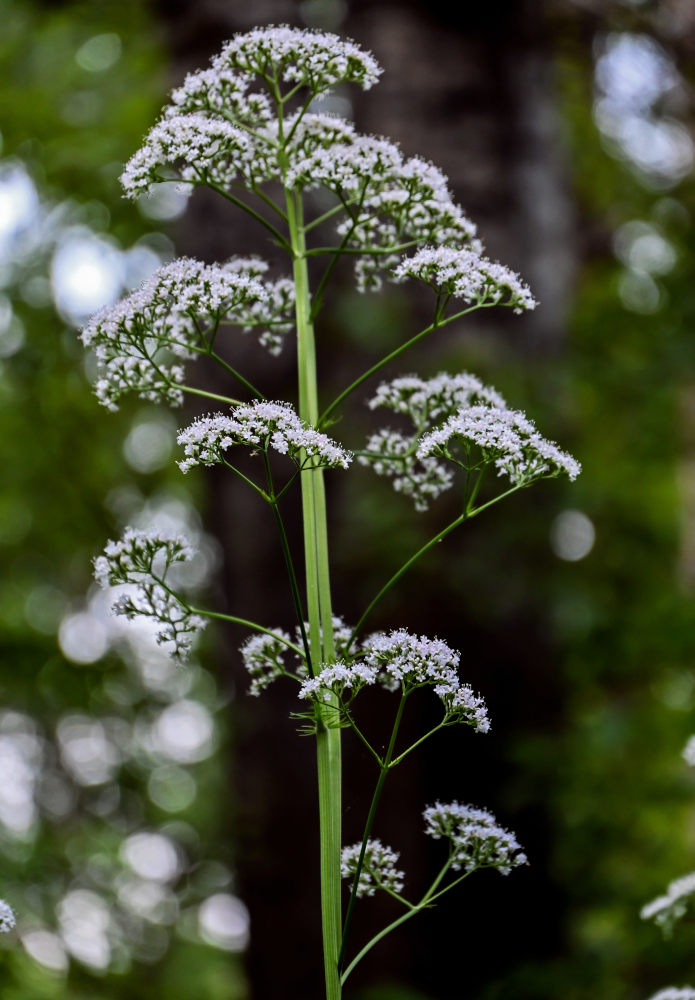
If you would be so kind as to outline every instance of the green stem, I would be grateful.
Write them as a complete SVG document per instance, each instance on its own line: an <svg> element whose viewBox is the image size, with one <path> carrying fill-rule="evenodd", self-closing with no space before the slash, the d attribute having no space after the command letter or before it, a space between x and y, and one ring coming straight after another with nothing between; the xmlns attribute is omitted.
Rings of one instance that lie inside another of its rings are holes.
<svg viewBox="0 0 695 1000"><path fill-rule="evenodd" d="M350 898L345 918L341 947L338 962L339 969L341 969L353 916L360 876L363 867L368 841L370 837L383 788L390 767L396 740L402 717L407 695L402 691L388 747L380 772L371 803L365 826L360 852L353 880Z"/></svg>
<svg viewBox="0 0 695 1000"><path fill-rule="evenodd" d="M228 373L248 389L253 395L262 401L266 398L263 393L259 390L235 369L231 366L213 350L211 349L206 353L219 365Z"/></svg>
<svg viewBox="0 0 695 1000"><path fill-rule="evenodd" d="M293 602L304 649L305 657L309 675L313 677L314 673L309 642L306 631L304 614L293 562L287 536L277 500L274 496L274 488L271 469L267 451L263 452L270 501L280 536L281 546L289 578Z"/></svg>
<svg viewBox="0 0 695 1000"><path fill-rule="evenodd" d="M320 724L316 735L320 836L321 902L326 1000L341 1000L341 987L338 966L342 924L340 890L341 815L341 730ZM322 662L333 662L335 658L332 623L325 496L323 484L323 470L317 468L312 475L301 477L307 596L311 657L316 670ZM311 320L311 303L301 196L286 190L287 215L290 235L296 298L297 351L299 391L299 416L315 427L318 419L318 394L314 332ZM326 712L337 709L336 698Z"/></svg>
<svg viewBox="0 0 695 1000"><path fill-rule="evenodd" d="M435 890L445 875L451 863L450 857L426 893L418 904L408 904L412 907L377 934L366 944L352 961L343 974L340 982L344 984L350 974L363 958L379 941L431 903L434 899L439 897L442 893L434 894ZM456 881L458 882L469 874L469 872Z"/></svg>
<svg viewBox="0 0 695 1000"><path fill-rule="evenodd" d="M366 620L379 602L386 594L418 559L465 521L469 515L464 513L457 518L441 531L434 536L411 556L386 583L372 600L354 628L346 647L346 652L350 649Z"/></svg>
<svg viewBox="0 0 695 1000"><path fill-rule="evenodd" d="M272 234L279 245L289 251L290 247L286 238L280 231L253 208L220 186L207 180L206 182L209 186L218 193L244 211L261 224Z"/></svg>
<svg viewBox="0 0 695 1000"><path fill-rule="evenodd" d="M190 386L177 384L172 382L170 385L175 388L179 389L184 392L188 393L216 401L225 403L233 406L242 405L242 401Z"/></svg>
<svg viewBox="0 0 695 1000"><path fill-rule="evenodd" d="M434 536L412 555L387 582L380 590L368 606L356 625L345 648L345 653L349 651L366 620L378 603L417 560L464 522L471 519L501 500L523 488L529 483L520 483L482 505L472 510L466 510L457 518Z"/></svg>
<svg viewBox="0 0 695 1000"><path fill-rule="evenodd" d="M371 367L339 394L321 415L318 426L323 426L331 413L356 389L364 382L384 366L389 363L433 331L482 307L476 304L447 318L437 317L431 324L387 355Z"/></svg>
<svg viewBox="0 0 695 1000"><path fill-rule="evenodd" d="M242 625L269 636L282 643L300 656L304 655L302 648L274 631L249 620L219 612L215 612L190 606L186 604L187 608L191 613L206 617Z"/></svg>

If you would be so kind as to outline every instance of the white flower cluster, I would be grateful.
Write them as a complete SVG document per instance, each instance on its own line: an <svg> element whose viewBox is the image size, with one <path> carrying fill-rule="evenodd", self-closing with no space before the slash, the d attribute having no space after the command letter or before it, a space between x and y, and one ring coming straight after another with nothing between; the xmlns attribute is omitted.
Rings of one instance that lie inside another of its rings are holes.
<svg viewBox="0 0 695 1000"><path fill-rule="evenodd" d="M301 420L290 403L280 402L256 401L252 403L237 406L230 416L219 414L201 417L178 434L178 443L184 446L185 459L178 464L184 473L197 465L211 465L224 460L222 452L235 445L242 444L265 450L271 448L291 458L299 464L305 461L305 456L313 461L312 467L337 467L348 468L352 455L326 435L316 430Z"/></svg>
<svg viewBox="0 0 695 1000"><path fill-rule="evenodd" d="M250 694L256 696L280 676L286 676L292 672L288 670L284 657L289 652L290 637L282 628L274 628L272 636L265 633L251 635L241 646L240 650L245 667L251 678ZM351 637L352 631L340 616L334 615L332 619L334 642L339 655ZM307 676L307 666L305 658L297 655L294 670L298 676ZM295 632L295 646L302 647L303 637L298 626ZM305 622L305 631L309 634L309 624Z"/></svg>
<svg viewBox="0 0 695 1000"><path fill-rule="evenodd" d="M167 168L176 167L179 177L186 183L209 183L213 185L226 186L246 172L253 161L254 147L248 135L225 119L197 112L163 118L146 135L143 144L126 164L120 180L127 197L135 198L148 193L154 184L170 179Z"/></svg>
<svg viewBox="0 0 695 1000"><path fill-rule="evenodd" d="M424 247L411 257L404 258L394 271L395 280L404 280L409 277L415 277L425 282L438 294L445 294L473 304L491 303L511 306L516 313L534 309L537 304L528 287L517 274L505 266L484 257L474 249L446 246Z"/></svg>
<svg viewBox="0 0 695 1000"><path fill-rule="evenodd" d="M207 350L206 332L221 323L238 325L245 329L265 327L260 338L276 354L280 334L290 328L294 286L287 278L274 281L261 278L268 265L257 259L234 258L225 264L207 265L191 258L182 258L161 267L135 291L119 302L96 313L81 332L83 345L95 348L100 370L96 390L99 401L114 411L120 397L131 390L147 400L181 405L184 370L181 362Z"/></svg>
<svg viewBox="0 0 695 1000"><path fill-rule="evenodd" d="M170 571L178 564L188 561L193 554L184 536L172 536L164 532L150 533L128 527L120 541L109 541L102 556L97 557L94 562L94 577L102 588L126 584L128 589L121 594L113 605L113 612L131 620L142 617L159 625L157 640L175 656L183 660L189 654L194 638L205 626L206 622L202 617L191 612L187 605L173 593Z"/></svg>
<svg viewBox="0 0 695 1000"><path fill-rule="evenodd" d="M419 157L404 158L398 147L387 139L356 133L331 146L320 146L302 161L298 157L293 165L291 177L298 186L315 187L321 185L332 191L348 207L348 215L338 226L338 233L350 248L365 251L366 257L357 256L356 274L359 290L379 289L383 275L394 277L391 272L399 260L397 252L389 253L388 249L409 241L437 243L468 244L479 249L481 245L474 238L477 229L451 197L446 176L435 166Z"/></svg>
<svg viewBox="0 0 695 1000"><path fill-rule="evenodd" d="M356 893L358 897L373 896L377 889L386 889L399 894L402 890L404 883L404 872L395 867L399 857L399 853L384 845L377 839L369 839L367 842L362 866L359 876ZM341 877L354 879L362 847L361 842L343 848L341 854Z"/></svg>
<svg viewBox="0 0 695 1000"><path fill-rule="evenodd" d="M298 119L288 118L280 135L268 94L254 90L258 83L275 93L281 83L308 88L314 98L342 82L353 82L367 89L377 81L381 71L372 56L351 42L332 34L271 26L235 36L212 61L209 68L188 75L182 86L174 90L161 120L146 136L143 145L127 164L120 180L130 198L146 193L152 184L167 178L161 171L175 168L182 181L226 187L240 176L249 187L281 175L279 151L297 130ZM297 135L295 148L301 159L308 155L313 145ZM331 142L330 128L320 141L324 144ZM327 116L310 116L318 120Z"/></svg>
<svg viewBox="0 0 695 1000"><path fill-rule="evenodd" d="M472 725L477 732L489 732L490 724L484 700L473 692L469 685L460 684L458 674L460 655L438 639L414 636L402 629L389 633L374 633L364 641L360 659L347 663L340 661L323 667L315 676L304 681L299 692L299 698L328 701L336 694L345 706L363 687L378 684L391 692L401 689L407 692L423 686L431 686L444 703L448 723L461 722Z"/></svg>
<svg viewBox="0 0 695 1000"><path fill-rule="evenodd" d="M11 906L5 901L0 898L0 933L6 933L10 931L14 928L16 921L14 912Z"/></svg>
<svg viewBox="0 0 695 1000"><path fill-rule="evenodd" d="M418 441L416 437L404 435L397 431L385 428L370 436L366 442L365 453L359 455L358 460L361 464L370 466L377 475L391 478L394 490L411 498L417 511L427 511L430 502L452 486L454 481L454 474L444 463L434 458L419 459L416 454Z"/></svg>
<svg viewBox="0 0 695 1000"><path fill-rule="evenodd" d="M297 696L302 699L315 699L327 702L331 700L332 694L337 694L344 703L347 699L343 697L346 691L350 691L350 701L364 686L376 683L378 674L377 670L367 664L360 662L348 664L342 661L338 661L327 666L323 666L315 676L304 681Z"/></svg>
<svg viewBox="0 0 695 1000"><path fill-rule="evenodd" d="M681 987L675 987L671 986L660 990L649 999L652 1000L695 1000L695 989L689 986Z"/></svg>
<svg viewBox="0 0 695 1000"><path fill-rule="evenodd" d="M377 82L382 71L374 57L351 41L331 33L297 29L283 25L260 28L236 36L224 45L220 54L213 59L212 66L217 72L229 68L260 76L265 80L305 86L315 94L324 92L343 82L353 82L367 90Z"/></svg>
<svg viewBox="0 0 695 1000"><path fill-rule="evenodd" d="M359 457L360 463L371 467L377 474L392 478L395 490L411 497L417 511L427 510L430 501L452 486L454 479L453 471L439 458L417 456L418 437L434 425L462 408L476 404L485 404L502 408L506 406L504 399L494 388L485 385L475 375L463 372L453 376L443 372L427 380L414 375L400 377L390 382L382 383L368 403L371 409L383 407L409 417L414 426L414 433L406 434L388 428L378 431L368 439L364 454Z"/></svg>
<svg viewBox="0 0 695 1000"><path fill-rule="evenodd" d="M249 694L256 697L275 680L288 672L285 666L283 657L287 650L287 644L291 639L282 629L275 629L275 636L262 633L252 635L243 643L240 649L244 665L250 676L251 682Z"/></svg>
<svg viewBox="0 0 695 1000"><path fill-rule="evenodd" d="M213 60L211 67L188 74L183 83L171 93L171 104L163 111L166 118L205 112L225 118L241 126L257 128L272 119L271 102L265 93L248 92L254 81L248 74L236 72L222 63L220 55Z"/></svg>
<svg viewBox="0 0 695 1000"><path fill-rule="evenodd" d="M489 406L477 405L462 409L451 417L440 427L422 437L417 450L417 458L437 457L452 458L451 447L457 443L468 449L471 444L480 448L484 462L493 462L501 475L507 475L514 485L527 484L540 477L566 474L571 481L578 477L581 467L577 461L539 433L532 422L522 412Z"/></svg>
<svg viewBox="0 0 695 1000"><path fill-rule="evenodd" d="M382 383L368 402L370 409L382 407L407 415L412 421L418 433L447 417L462 407L484 403L502 408L507 407L504 398L493 388L484 384L477 376L467 372L452 375L442 372L425 380L415 375L401 376L389 382Z"/></svg>
<svg viewBox="0 0 695 1000"><path fill-rule="evenodd" d="M695 894L695 871L673 880L668 886L665 894L658 897L648 903L640 910L641 919L652 919L665 930L670 931L675 923L685 915L690 898Z"/></svg>
<svg viewBox="0 0 695 1000"><path fill-rule="evenodd" d="M503 874L508 874L512 868L527 863L527 859L514 835L499 826L493 814L486 810L454 802L445 805L438 802L424 811L425 833L435 839L448 838L451 843L451 863L454 870L464 869L469 872L482 867L495 867Z"/></svg>

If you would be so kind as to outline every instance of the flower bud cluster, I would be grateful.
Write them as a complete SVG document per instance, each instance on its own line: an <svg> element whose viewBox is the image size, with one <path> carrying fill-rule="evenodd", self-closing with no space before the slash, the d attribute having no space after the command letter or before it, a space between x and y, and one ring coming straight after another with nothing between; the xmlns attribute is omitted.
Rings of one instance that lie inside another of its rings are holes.
<svg viewBox="0 0 695 1000"><path fill-rule="evenodd" d="M362 867L360 871L356 892L357 897L373 896L378 888L398 893L402 891L404 883L404 872L395 867L399 857L399 853L384 845L377 839L369 839L366 845ZM341 854L341 877L354 879L357 869L362 847L361 842L343 848Z"/></svg>
<svg viewBox="0 0 695 1000"><path fill-rule="evenodd" d="M457 443L466 450L473 444L481 450L484 462L493 462L500 475L506 475L514 485L525 485L540 477L566 474L570 480L576 479L580 472L580 465L573 457L563 451L554 443L542 437L532 422L522 412L491 406L478 405L462 409L451 417L440 427L422 437L417 450L417 458L438 457L453 458L451 450Z"/></svg>
<svg viewBox="0 0 695 1000"><path fill-rule="evenodd" d="M207 351L206 332L217 328L220 323L237 325L245 329L261 327L261 341L277 354L281 334L290 328L294 294L292 282L287 279L272 280L261 278L268 266L256 258L234 258L226 263L207 265L191 258L182 258L161 267L136 290L119 302L96 313L81 332L83 345L95 348L100 370L96 390L99 401L114 411L119 398L129 390L150 401L181 405L184 368L180 363Z"/></svg>
<svg viewBox="0 0 695 1000"><path fill-rule="evenodd" d="M383 407L409 417L415 427L413 433L405 434L386 427L369 437L364 453L358 458L361 464L368 465L379 475L392 478L394 490L412 497L416 510L425 511L430 502L452 486L454 481L453 471L441 459L432 457L418 457L418 437L442 420L464 407L477 404L505 407L505 401L495 389L485 385L474 375L463 372L453 376L443 372L429 379L423 379L413 375L400 377L390 382L381 384L368 404L371 409Z"/></svg>
<svg viewBox="0 0 695 1000"><path fill-rule="evenodd" d="M149 533L128 527L120 541L109 541L102 556L97 557L94 562L94 577L103 589L124 584L128 589L120 594L113 606L114 613L132 620L136 618L147 618L158 626L157 641L165 646L176 658L185 659L189 653L195 636L205 627L205 619L194 613L172 589L176 575L174 567L189 560L193 554L184 536L173 536L163 532Z"/></svg>
<svg viewBox="0 0 695 1000"><path fill-rule="evenodd" d="M404 280L409 277L418 278L430 286L438 295L443 294L461 299L468 303L505 305L513 308L515 313L535 309L537 304L528 287L517 274L505 266L484 257L474 249L449 246L424 247L411 257L404 258L394 271L395 280Z"/></svg>
<svg viewBox="0 0 695 1000"><path fill-rule="evenodd" d="M178 464L184 473L198 465L209 466L224 460L223 453L232 446L240 444L267 451L270 447L301 465L308 459L312 460L312 467L348 467L352 457L349 453L326 435L314 429L299 418L290 403L258 401L237 406L230 416L219 414L201 417L178 434L178 443L184 446L185 459Z"/></svg>
<svg viewBox="0 0 695 1000"><path fill-rule="evenodd" d="M527 863L527 857L522 851L515 835L499 826L494 815L486 810L455 802L447 804L437 803L424 811L425 833L435 839L447 838L450 842L451 865L454 870L464 869L467 873L482 867L493 867L506 876L513 868Z"/></svg>
<svg viewBox="0 0 695 1000"><path fill-rule="evenodd" d="M377 684L389 691L402 690L406 693L424 686L430 686L443 702L448 723L460 722L472 725L477 732L489 732L490 724L484 700L473 692L469 685L460 683L458 672L460 654L438 639L414 636L402 629L389 633L374 633L365 640L359 656L350 662L339 661L322 667L315 677L304 680L299 693L300 698L328 702L336 694L343 703L350 702L363 687Z"/></svg>
<svg viewBox="0 0 695 1000"><path fill-rule="evenodd" d="M285 658L291 643L290 637L282 628L274 628L271 635L264 633L251 635L240 647L243 663L251 678L250 694L256 696L280 676L291 675L292 671L288 668ZM353 632L340 616L334 615L332 619L334 644L340 656ZM307 673L306 658L297 656L293 669L297 676L306 677ZM303 641L301 630L297 627L295 633L295 641L293 645L301 648ZM305 622L305 631L309 633L309 624ZM324 634L320 631L322 640Z"/></svg>
<svg viewBox="0 0 695 1000"><path fill-rule="evenodd" d="M189 114L164 117L146 135L143 144L126 164L120 179L126 196L136 198L149 192L154 184L171 179L168 168L176 167L181 180L187 184L206 183L215 186L227 187L240 175L244 176L253 162L254 147L248 135L225 119L197 112Z"/></svg>
<svg viewBox="0 0 695 1000"><path fill-rule="evenodd" d="M240 647L240 651L244 665L251 679L249 694L256 697L275 680L288 672L285 666L283 657L287 650L287 643L291 641L289 635L280 629L276 629L273 636L263 633L251 635Z"/></svg>

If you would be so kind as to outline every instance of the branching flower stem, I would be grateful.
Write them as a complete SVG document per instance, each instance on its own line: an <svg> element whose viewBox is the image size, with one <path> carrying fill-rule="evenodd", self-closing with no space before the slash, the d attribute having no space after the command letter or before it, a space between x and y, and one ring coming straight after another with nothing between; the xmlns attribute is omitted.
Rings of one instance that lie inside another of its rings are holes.
<svg viewBox="0 0 695 1000"><path fill-rule="evenodd" d="M186 603L177 595L177 599L192 613L200 616L241 625L245 627L267 635L280 642L300 656L304 656L304 650L299 646L280 634L257 623L246 619L220 612L216 612L191 606Z"/></svg>
<svg viewBox="0 0 695 1000"><path fill-rule="evenodd" d="M380 772L372 799L364 830L361 848L354 875L348 907L346 913L338 962L339 969L342 969L346 946L353 916L360 876L363 867L367 846L372 830L377 810L387 775L390 769L397 736L406 702L407 694L402 691L389 742L385 757L380 767Z"/></svg>
<svg viewBox="0 0 695 1000"><path fill-rule="evenodd" d="M520 490L527 484L521 483L514 486L479 507L471 509L470 503L458 517L434 536L419 549L400 567L380 590L367 607L354 628L345 649L348 653L366 620L377 605L414 563L464 522L476 516L502 499Z"/></svg>
<svg viewBox="0 0 695 1000"><path fill-rule="evenodd" d="M425 908L429 906L439 897L469 876L472 872L468 871L440 891L436 892L451 865L451 854L430 887L417 904L410 904L405 899L401 901L410 908L406 912L375 935L361 950L344 971L341 978L341 984L344 984L353 970L372 948L381 940L398 927Z"/></svg>
<svg viewBox="0 0 695 1000"><path fill-rule="evenodd" d="M440 315L438 311L433 322L372 366L337 396L324 411L321 415L318 424L319 428L323 427L331 414L345 399L363 383L383 367L392 361L429 334L438 329L479 309L488 307L487 303L477 303L446 318Z"/></svg>

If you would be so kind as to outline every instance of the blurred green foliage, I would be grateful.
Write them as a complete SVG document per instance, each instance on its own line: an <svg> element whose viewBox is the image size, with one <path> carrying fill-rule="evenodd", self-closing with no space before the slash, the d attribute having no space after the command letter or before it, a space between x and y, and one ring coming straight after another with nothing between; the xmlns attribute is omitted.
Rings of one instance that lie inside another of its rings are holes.
<svg viewBox="0 0 695 1000"><path fill-rule="evenodd" d="M85 373L85 354L72 323L56 311L50 295L51 264L57 246L70 226L105 239L116 250L143 247L167 253L172 243L120 195L119 170L159 112L166 87L163 37L146 4L135 1L46 5L25 0L3 0L0 42L2 169L26 171L41 199L33 225L39 229L2 268L3 301L23 344L5 346L0 364L0 461L5 472L0 500L0 702L3 781L8 788L21 762L11 756L12 729L20 723L40 748L44 777L49 783L60 773L53 740L56 727L65 714L95 720L120 710L129 726L144 725L167 705L167 696L156 696L114 652L94 663L73 663L61 653L55 634L67 615L82 611L91 585L91 560L120 529L123 517L131 517L147 505L178 504L187 511L197 499L195 484L184 485L173 462L146 472L127 460L123 444L135 426L159 417L150 407L134 404L113 415L99 409ZM73 807L0 837L0 895L11 900L23 928L55 926L54 906L66 890L86 885L84 873L101 864L123 882L125 869L118 862L120 843L133 829L164 830L184 837L189 865L176 887L182 906L194 915L196 902L217 888L213 869L203 863L212 854L229 861L223 838L228 817L216 807L223 778L218 757L193 766L195 804L172 784L151 798L146 789L153 772L146 755L133 753L120 769L116 808L100 806L101 785L72 788ZM203 943L189 919L188 933L167 944L169 932L144 925L139 962L122 949L113 975L71 962L68 974L38 963L24 951L15 934L0 942L0 991L7 1000L62 998L73 1000L128 996L234 1000L246 994L238 959ZM221 700L209 673L192 665L180 685L185 694L215 712Z"/></svg>

